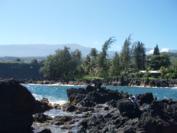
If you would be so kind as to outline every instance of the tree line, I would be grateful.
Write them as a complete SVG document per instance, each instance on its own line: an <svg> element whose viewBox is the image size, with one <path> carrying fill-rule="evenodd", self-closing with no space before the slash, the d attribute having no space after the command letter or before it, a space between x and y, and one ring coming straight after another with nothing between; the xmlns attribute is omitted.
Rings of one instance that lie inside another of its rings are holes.
<svg viewBox="0 0 177 133"><path fill-rule="evenodd" d="M110 78L114 78L123 76L132 77L144 77L139 72L140 70L144 70L148 71L153 70L161 70L161 78L177 78L177 63L172 63L168 54L169 53L161 53L157 44L154 49L153 54L149 55L146 55L146 49L144 43L139 41L132 42L130 36L125 39L122 48L120 52L116 51L113 58L109 58L108 51L109 49L116 41L114 37L110 37L102 46L102 50L99 52L96 48L92 48L90 52L86 57L82 57L81 51L79 50L72 51L67 47L61 50L57 50L53 55L48 56L46 60L44 61L40 71L41 71L43 75L46 79L55 80L70 80L85 79L104 78L102 79Z"/></svg>

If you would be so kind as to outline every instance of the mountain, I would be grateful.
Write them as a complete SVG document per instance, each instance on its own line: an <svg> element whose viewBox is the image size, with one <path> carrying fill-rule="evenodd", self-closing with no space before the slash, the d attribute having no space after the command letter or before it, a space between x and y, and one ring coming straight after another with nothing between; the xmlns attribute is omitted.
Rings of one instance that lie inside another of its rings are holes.
<svg viewBox="0 0 177 133"><path fill-rule="evenodd" d="M42 58L54 53L57 49L63 49L65 46L70 48L71 51L75 51L73 50L78 49L82 52L83 57L87 57L85 56L90 53L91 48L90 47L86 47L78 44L54 44L56 45L48 44L23 44L25 45L19 44L13 44L11 45L0 45L0 57L4 57L2 58L0 58L0 60L15 60L10 57L42 57ZM164 52L177 53L177 50L172 50L167 48L164 48L160 49L160 52ZM147 48L146 50L146 54L148 55L153 53L153 48ZM114 55L115 51L108 51L108 54L111 59ZM3 58L6 57L5 59Z"/></svg>
<svg viewBox="0 0 177 133"><path fill-rule="evenodd" d="M54 53L57 49L63 49L65 46L70 48L71 51L78 49L82 52L83 56L85 56L90 52L91 48L83 46L76 44L58 44L54 45L44 44L31 44L33 45L28 44L20 45L15 44L13 45L0 45L0 57L8 56L9 57L44 57Z"/></svg>

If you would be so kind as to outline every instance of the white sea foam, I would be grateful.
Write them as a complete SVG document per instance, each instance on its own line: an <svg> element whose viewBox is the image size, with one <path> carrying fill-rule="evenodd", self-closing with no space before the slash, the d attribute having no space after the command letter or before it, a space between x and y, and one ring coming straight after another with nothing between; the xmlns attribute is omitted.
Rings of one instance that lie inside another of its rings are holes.
<svg viewBox="0 0 177 133"><path fill-rule="evenodd" d="M65 100L58 100L54 101L50 100L52 101L49 100L49 101L52 105L56 104L63 105L66 103L68 102Z"/></svg>
<svg viewBox="0 0 177 133"><path fill-rule="evenodd" d="M56 87L61 86L73 87L76 86L83 87L87 85L79 85L67 84L56 83L54 84L47 84L45 85L50 87L51 86L58 86Z"/></svg>
<svg viewBox="0 0 177 133"><path fill-rule="evenodd" d="M33 93L32 95L34 96L36 100L41 100L43 97L44 96Z"/></svg>
<svg viewBox="0 0 177 133"><path fill-rule="evenodd" d="M54 118L54 117L59 116L73 116L73 113L66 112L58 109L52 109L50 110L45 112L44 114Z"/></svg>
<svg viewBox="0 0 177 133"><path fill-rule="evenodd" d="M171 89L177 89L177 85L176 87L171 87Z"/></svg>
<svg viewBox="0 0 177 133"><path fill-rule="evenodd" d="M22 83L21 85L28 86L37 86L35 85L40 86L45 85L43 84L31 83L24 83L26 84Z"/></svg>
<svg viewBox="0 0 177 133"><path fill-rule="evenodd" d="M64 86L72 87L75 86L84 87L87 85L81 85L67 84L58 83L50 84L40 84L32 83L29 83L25 84L21 84L24 86L50 86L48 87L52 86L50 87L55 86L53 87L57 86L55 87Z"/></svg>
<svg viewBox="0 0 177 133"><path fill-rule="evenodd" d="M66 101L68 100L57 99L53 97L49 96L44 96L33 93L33 97L34 96L36 100L42 100L44 97L47 98L52 105L57 104L62 105L68 102Z"/></svg>

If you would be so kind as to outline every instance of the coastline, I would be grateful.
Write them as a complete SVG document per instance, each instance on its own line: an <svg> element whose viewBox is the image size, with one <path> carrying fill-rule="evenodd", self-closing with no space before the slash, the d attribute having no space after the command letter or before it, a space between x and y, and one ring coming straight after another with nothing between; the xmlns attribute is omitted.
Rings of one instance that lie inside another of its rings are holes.
<svg viewBox="0 0 177 133"><path fill-rule="evenodd" d="M133 131L130 133L135 133L139 131L156 133L157 132L172 133L176 133L177 127L177 122L176 118L177 110L177 101L172 99L164 99L158 100L153 93L148 92L134 96L125 92L111 90L108 88L95 85L96 86L90 86L90 85L85 88L77 88L71 87L66 90L66 92L68 99L68 103L61 105L56 104L52 105L50 101L46 98L41 99L43 100L38 100L34 98L28 89L23 86L18 82L14 81L2 81L0 85L1 85L2 91L1 97L5 96L4 97L1 102L7 104L2 104L3 108L1 113L6 116L0 121L4 122L5 120L6 127L1 127L1 131L16 131L17 128L21 131L28 130L30 129L30 132L22 132L25 133L32 133L31 130L33 130L33 133L43 133L43 130L50 133L54 133L59 132L64 133L64 131L71 132L76 132L80 133L87 132L94 132L92 133L101 132L126 132ZM6 99L9 94L13 96L12 99ZM9 109L5 110L8 107L5 105L11 105ZM22 121L19 125L19 116ZM28 114L27 117L23 115L18 114ZM13 114L13 117L9 116L9 114ZM14 127L14 121L14 117L16 125ZM51 89L52 91L57 89ZM40 88L41 90L44 88Z"/></svg>
<svg viewBox="0 0 177 133"><path fill-rule="evenodd" d="M43 115L36 115L35 117L34 128L41 128L45 129L47 128L54 132L60 129L64 133L64 131L70 132L75 131L79 133L84 132L113 132L111 131L118 132L127 132L131 131L131 133L139 132L140 130L144 132L151 132L153 133L158 132L171 133L175 133L177 126L176 120L173 116L176 112L176 110L171 111L164 105L168 105L168 107L177 107L177 102L169 100L161 100L157 101L157 99L150 93L139 94L137 97L137 101L133 101L133 97L126 93L122 93L111 90L104 88L96 88L92 86L89 86L84 89L83 88L77 89L71 88L67 90L68 100L69 102L63 106L60 110L51 110L46 113L45 111ZM159 105L163 105L164 108L160 108ZM52 128L54 124L57 129ZM39 126L37 127L35 125L36 122ZM162 117L168 115L168 117Z"/></svg>
<svg viewBox="0 0 177 133"><path fill-rule="evenodd" d="M32 85L40 85L38 86L42 85L54 87L61 86L65 86L72 87L76 86L81 87L85 87L90 84L93 84L94 81L81 82L77 81L62 82L54 81L47 81L46 83L46 80L40 80L42 81L24 82L21 84ZM131 82L127 84L121 84L120 82L114 83L116 82L108 82L100 81L102 82L104 86L119 86L124 87L122 86L131 87L147 88L172 88L177 89L177 82L173 84L168 83L168 82L164 85L165 84L157 84L159 85L151 84L141 83L140 85L139 83L137 84L133 83L133 85ZM158 82L160 80L154 80L154 82ZM167 81L171 81L169 80L168 80Z"/></svg>
<svg viewBox="0 0 177 133"><path fill-rule="evenodd" d="M49 102L52 106L57 105L64 106L62 105L67 104L68 100L64 95L66 95L66 89L73 88L86 88L87 85L77 85L69 84L71 85L65 84L36 84L29 83L23 85L28 88L32 93L34 97L38 100L42 100L43 98L47 98ZM159 93L162 89L162 96L157 95L155 94L158 99L163 99L162 97L166 96L167 98L170 97L167 93L167 97L165 94L166 94L168 89L170 91L174 90L177 90L177 87L159 87L141 86L135 86L137 85L131 86L119 86L107 85L109 86L104 85L101 87L107 88L111 90L117 90L125 92L129 92L131 94L135 95L147 92ZM48 91L51 93L46 93ZM37 88L39 89L34 89Z"/></svg>

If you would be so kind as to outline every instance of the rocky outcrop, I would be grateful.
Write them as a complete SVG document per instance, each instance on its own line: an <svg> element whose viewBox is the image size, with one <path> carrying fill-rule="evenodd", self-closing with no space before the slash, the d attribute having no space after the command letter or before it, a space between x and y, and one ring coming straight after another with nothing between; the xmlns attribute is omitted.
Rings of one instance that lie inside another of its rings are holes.
<svg viewBox="0 0 177 133"><path fill-rule="evenodd" d="M106 132L109 133L118 133L116 132L125 133L176 133L177 129L177 102L170 100L165 100L157 101L151 93L141 94L135 97L127 94L114 91L108 90L104 88L100 88L89 86L85 89L84 88L78 89L69 89L67 92L70 103L69 105L72 112L84 107L85 108L94 109L87 112L89 113L80 118L81 120L77 126L78 127L78 133L87 133L85 132L98 133ZM73 121L77 118L73 117L71 121Z"/></svg>
<svg viewBox="0 0 177 133"><path fill-rule="evenodd" d="M154 97L153 97L152 93L147 93L143 94L139 94L137 97L137 100L140 100L138 101L140 105L145 104L150 104L154 101Z"/></svg>
<svg viewBox="0 0 177 133"><path fill-rule="evenodd" d="M118 105L117 106L122 116L126 116L130 118L134 118L139 117L141 113L140 109L139 109L137 104L133 102L128 99L122 99L117 102Z"/></svg>
<svg viewBox="0 0 177 133"><path fill-rule="evenodd" d="M48 121L46 120L51 120L52 118L42 113L37 113L33 115L33 118L35 122L39 122L42 123Z"/></svg>
<svg viewBox="0 0 177 133"><path fill-rule="evenodd" d="M176 133L177 129L177 101L169 100L163 100L159 101L153 97L152 93L141 94L134 96L122 92L114 91L101 87L100 82L95 86L88 86L85 88L78 88L80 89L72 88L67 90L67 93L69 102L62 107L63 108L58 107L55 109L62 109L62 111L67 111L63 115L57 116L53 118L41 113L42 112L51 108L50 104L46 98L41 101L32 101L36 104L33 107L31 114L36 113L38 114L33 115L35 121L34 123L34 129L38 129L41 125L42 128L37 131L42 133L59 132L65 132L90 133L153 133Z"/></svg>
<svg viewBox="0 0 177 133"><path fill-rule="evenodd" d="M24 87L20 85L17 81L11 80L9 81L0 81L0 107L1 105L0 114L0 132L16 132L18 133L23 131L25 133L31 132L31 127L33 120L32 115L34 111L35 105L35 100L31 93Z"/></svg>
<svg viewBox="0 0 177 133"><path fill-rule="evenodd" d="M112 100L116 101L120 99L127 98L129 97L129 95L125 93L121 93L114 91L109 90L105 88L99 88L91 86L87 86L86 89L81 88L79 89L72 88L67 90L67 93L70 104L74 105L78 105L77 104L82 106L91 107L95 106L97 104L103 104Z"/></svg>
<svg viewBox="0 0 177 133"><path fill-rule="evenodd" d="M46 110L50 109L50 107L47 101L45 100L40 101L36 101L34 97L32 95L24 86L20 85L20 83L14 80L2 80L4 81L0 81L0 132L5 133L13 133L11 132L20 133L30 133L33 131L32 130L31 126L33 122L33 118L32 115L36 113L45 111Z"/></svg>
<svg viewBox="0 0 177 133"><path fill-rule="evenodd" d="M39 101L37 99L35 102L34 112L32 113L40 113L44 112L53 108L53 106L49 103L48 99L44 98L43 99Z"/></svg>

